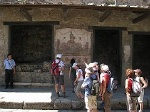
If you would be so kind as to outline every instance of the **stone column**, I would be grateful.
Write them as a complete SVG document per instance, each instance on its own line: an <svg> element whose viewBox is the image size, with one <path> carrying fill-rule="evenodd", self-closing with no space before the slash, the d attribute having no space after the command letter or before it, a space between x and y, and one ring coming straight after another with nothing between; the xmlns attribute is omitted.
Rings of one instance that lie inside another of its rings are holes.
<svg viewBox="0 0 150 112"><path fill-rule="evenodd" d="M126 31L122 31L122 74L121 85L124 86L125 85L125 81L126 77L125 70L128 68L132 68L132 35L128 34L128 32Z"/></svg>

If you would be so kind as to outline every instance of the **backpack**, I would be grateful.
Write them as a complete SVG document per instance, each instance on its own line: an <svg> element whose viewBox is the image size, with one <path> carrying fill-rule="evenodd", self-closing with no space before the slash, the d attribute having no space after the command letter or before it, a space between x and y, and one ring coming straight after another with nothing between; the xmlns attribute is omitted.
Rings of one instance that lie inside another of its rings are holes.
<svg viewBox="0 0 150 112"><path fill-rule="evenodd" d="M98 94L99 96L99 88L100 84L98 80L93 80L91 77L92 82L91 91L91 95L97 96Z"/></svg>
<svg viewBox="0 0 150 112"><path fill-rule="evenodd" d="M52 64L51 71L53 75L60 75L60 70L58 64L59 66L60 60L57 64L56 62L55 59Z"/></svg>
<svg viewBox="0 0 150 112"><path fill-rule="evenodd" d="M132 83L132 87L130 95L132 97L139 97L141 93L142 90L140 82L136 79L140 77L135 77L137 78L130 78L130 79ZM140 79L139 78L139 80L140 80Z"/></svg>
<svg viewBox="0 0 150 112"><path fill-rule="evenodd" d="M117 78L111 75L108 77L110 77L109 82L107 88L108 92L111 93L115 93L116 92L118 87L118 83Z"/></svg>
<svg viewBox="0 0 150 112"><path fill-rule="evenodd" d="M83 78L85 78L85 74L86 74L85 70L81 68L78 68L82 70L82 74Z"/></svg>

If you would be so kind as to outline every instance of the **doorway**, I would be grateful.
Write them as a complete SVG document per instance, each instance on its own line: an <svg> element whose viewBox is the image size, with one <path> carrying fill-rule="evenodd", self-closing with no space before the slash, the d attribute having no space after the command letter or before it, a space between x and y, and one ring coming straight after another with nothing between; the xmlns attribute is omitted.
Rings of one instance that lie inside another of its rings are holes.
<svg viewBox="0 0 150 112"><path fill-rule="evenodd" d="M103 63L108 65L110 70L112 74L116 76L118 79L119 84L121 84L121 31L119 30L112 30L108 29L110 30L105 29L107 30L101 29L95 29L94 32L94 36L95 36L94 40L93 53L93 61L96 61L100 63L101 64Z"/></svg>
<svg viewBox="0 0 150 112"><path fill-rule="evenodd" d="M45 61L50 61L52 57L51 58L52 52L52 26L48 25L14 25L10 26L10 51L13 55L14 58L17 63L27 63L25 64L35 63L35 64L44 62Z"/></svg>
<svg viewBox="0 0 150 112"><path fill-rule="evenodd" d="M150 80L149 69L150 71L150 65L149 67L150 59L150 49L149 51L150 45L150 34L134 34L133 37L133 69L137 69L138 68L142 70L142 75L146 77Z"/></svg>

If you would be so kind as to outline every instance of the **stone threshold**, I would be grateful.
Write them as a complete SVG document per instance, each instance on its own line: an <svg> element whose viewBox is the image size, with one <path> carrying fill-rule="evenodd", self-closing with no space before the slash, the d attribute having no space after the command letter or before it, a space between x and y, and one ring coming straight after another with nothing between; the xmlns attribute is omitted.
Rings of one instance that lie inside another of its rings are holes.
<svg viewBox="0 0 150 112"><path fill-rule="evenodd" d="M15 81L14 86L38 86L36 87L40 86L45 87L50 87L54 85L50 83L24 83L20 82L16 82Z"/></svg>

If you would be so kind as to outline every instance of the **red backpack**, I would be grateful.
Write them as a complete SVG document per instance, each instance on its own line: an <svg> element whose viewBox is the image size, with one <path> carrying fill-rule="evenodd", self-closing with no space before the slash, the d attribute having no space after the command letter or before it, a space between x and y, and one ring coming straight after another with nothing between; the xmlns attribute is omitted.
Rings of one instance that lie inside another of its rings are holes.
<svg viewBox="0 0 150 112"><path fill-rule="evenodd" d="M132 79L128 78L128 89L130 93L132 90Z"/></svg>
<svg viewBox="0 0 150 112"><path fill-rule="evenodd" d="M60 75L60 70L59 66L60 60L57 64L55 60L54 60L51 67L51 71L52 75Z"/></svg>

